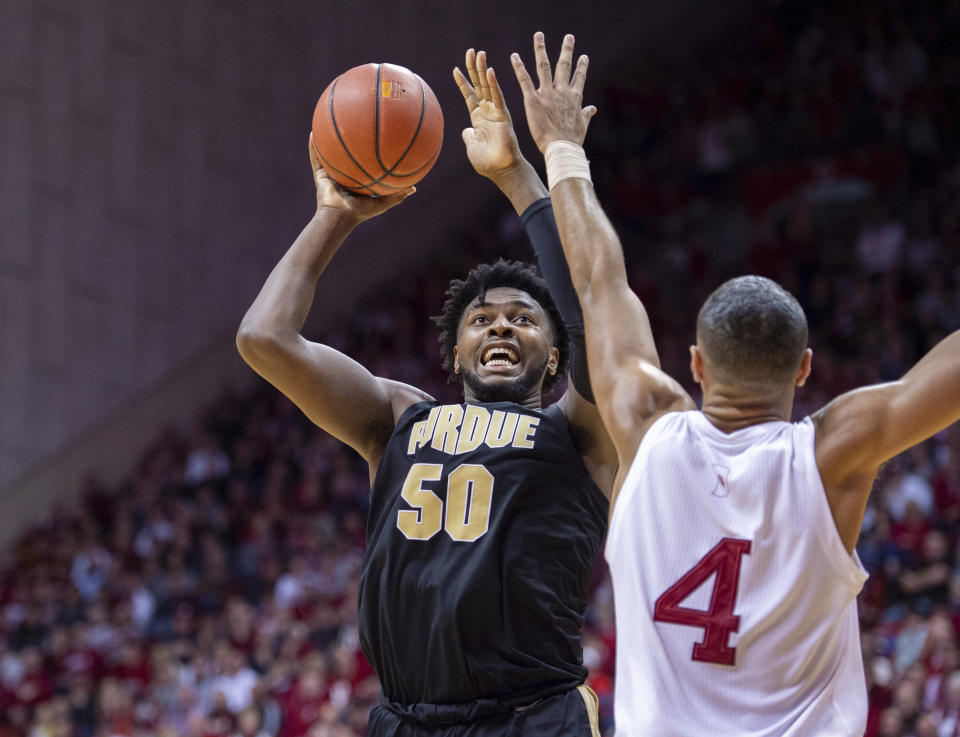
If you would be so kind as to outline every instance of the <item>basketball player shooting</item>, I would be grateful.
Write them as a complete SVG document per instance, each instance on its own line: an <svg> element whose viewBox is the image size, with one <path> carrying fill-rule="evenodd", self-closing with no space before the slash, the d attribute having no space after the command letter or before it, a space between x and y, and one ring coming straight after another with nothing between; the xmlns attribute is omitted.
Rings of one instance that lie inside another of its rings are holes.
<svg viewBox="0 0 960 737"><path fill-rule="evenodd" d="M470 160L478 172L494 181L523 216L561 310L531 266L505 261L476 267L465 279L452 281L438 322L445 365L464 386L464 402L442 405L416 387L374 375L350 357L300 335L323 271L354 227L404 201L410 190L376 199L349 193L329 180L311 143L310 156L317 193L316 213L270 275L239 327L237 345L248 364L297 404L314 423L355 449L368 462L371 487L366 550L359 585L359 626L362 648L380 678L383 694L370 714L369 735L501 734L591 736L597 733L596 697L586 689L580 635L594 561L606 529L609 493L616 471L616 453L591 400L584 357L582 321L543 184L519 152L511 121L483 52L466 57L467 74L454 72L473 122L464 134ZM542 399L569 361L574 367L568 389L557 403L544 409Z"/></svg>
<svg viewBox="0 0 960 737"><path fill-rule="evenodd" d="M704 395L700 411L678 383L661 371L645 308L628 286L620 242L594 194L582 145L594 108L581 106L588 61L584 55L573 65L574 37L566 36L553 73L541 33L534 35L537 88L516 53L511 59L523 93L528 126L547 163L548 180L562 243L584 314L587 349L596 401L620 457L606 551L614 584L617 627L615 718L618 734L626 736L775 735L863 735L867 705L855 599L867 575L854 552L871 486L882 463L960 419L960 331L946 337L900 380L847 392L801 423L790 424L794 394L811 373L805 314L793 296L769 279L749 275L723 283L701 306L691 353L691 370Z"/></svg>

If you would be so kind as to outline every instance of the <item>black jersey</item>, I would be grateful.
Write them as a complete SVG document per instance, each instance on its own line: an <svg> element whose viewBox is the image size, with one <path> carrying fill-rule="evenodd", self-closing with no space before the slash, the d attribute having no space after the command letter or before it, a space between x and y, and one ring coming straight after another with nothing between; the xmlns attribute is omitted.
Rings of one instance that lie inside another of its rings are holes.
<svg viewBox="0 0 960 737"><path fill-rule="evenodd" d="M583 683L581 632L593 564L606 530L608 502L589 476L571 439L567 420L556 404L541 412L510 403L440 405L424 401L409 408L401 417L381 459L372 491L367 531L367 550L361 571L359 617L361 645L380 678L385 701L415 707L405 711L416 716L433 705L507 701L518 704Z"/></svg>

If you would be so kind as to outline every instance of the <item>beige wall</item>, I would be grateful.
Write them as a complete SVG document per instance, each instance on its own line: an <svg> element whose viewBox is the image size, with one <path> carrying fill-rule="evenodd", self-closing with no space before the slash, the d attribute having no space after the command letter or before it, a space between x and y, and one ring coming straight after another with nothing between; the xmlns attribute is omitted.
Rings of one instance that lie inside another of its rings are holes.
<svg viewBox="0 0 960 737"><path fill-rule="evenodd" d="M556 49L561 30L574 29L597 70L644 37L675 44L678 37L659 33L667 15L682 17L692 5L700 22L716 4L683 0L609 15L598 4L579 2L493 2L478 6L434 0L395 3L317 0L83 0L3 0L0 4L0 517L4 518L3 499L37 499L36 514L48 505L31 492L40 477L66 490L83 465L73 451L93 442L88 463L124 467L135 457L135 442L118 445L108 454L102 441L130 415L163 423L205 400L207 384L182 380L202 357L230 351L228 337L270 268L312 212L312 190L304 150L313 104L327 82L345 68L371 60L404 63L422 74L436 91L446 114L445 145L437 165L416 196L386 219L363 225L336 260L326 293L332 305L352 301L408 262L423 258L468 212L493 195L490 186L468 171L458 134L467 120L449 72L469 44L486 46L516 110L520 106L507 65L508 50L519 49L530 64L530 32L543 28ZM169 398L143 415L141 404L157 392ZM179 387L176 400L162 387Z"/></svg>

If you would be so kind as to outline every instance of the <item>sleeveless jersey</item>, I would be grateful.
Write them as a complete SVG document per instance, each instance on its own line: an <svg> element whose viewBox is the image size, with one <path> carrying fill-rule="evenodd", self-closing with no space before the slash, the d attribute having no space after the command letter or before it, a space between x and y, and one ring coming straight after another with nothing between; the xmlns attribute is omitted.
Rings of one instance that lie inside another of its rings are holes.
<svg viewBox="0 0 960 737"><path fill-rule="evenodd" d="M857 557L846 552L833 521L815 459L813 422L768 422L727 434L714 427L700 411L669 413L656 421L643 439L614 506L606 548L614 589L617 630L615 720L618 737L760 736L860 737L865 729L867 705L855 599L867 576Z"/></svg>
<svg viewBox="0 0 960 737"><path fill-rule="evenodd" d="M606 529L608 502L591 479L571 439L567 420L557 405L536 412L511 403L441 405L422 401L403 413L381 459L372 489L367 529L367 549L360 576L359 623L362 648L379 676L383 692L381 701L404 715L425 720L445 714L453 720L512 705L526 704L543 696L577 686L585 680L580 635L592 572Z"/></svg>

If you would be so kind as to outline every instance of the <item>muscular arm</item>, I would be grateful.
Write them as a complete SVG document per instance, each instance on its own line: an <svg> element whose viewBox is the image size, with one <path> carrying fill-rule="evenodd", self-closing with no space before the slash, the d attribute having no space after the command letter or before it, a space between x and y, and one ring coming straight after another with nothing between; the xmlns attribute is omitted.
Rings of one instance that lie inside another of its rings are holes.
<svg viewBox="0 0 960 737"><path fill-rule="evenodd" d="M591 367L591 382L601 417L614 442L620 461L620 476L626 472L647 429L664 412L695 407L685 390L661 371L647 314L640 300L629 287L619 238L603 211L588 179L563 179L550 190L564 254L584 313L588 360ZM523 93L528 125L541 152L553 141L582 142L593 108L580 109L587 57L581 57L571 79L573 36L566 36L555 76L552 80L542 34L536 34L534 43L540 87L536 90L518 55L513 55L513 65Z"/></svg>
<svg viewBox="0 0 960 737"><path fill-rule="evenodd" d="M391 433L397 417L410 405L427 397L421 392L403 384L375 377L356 361L329 347L306 340L300 333L311 306L320 276L344 240L358 223L385 210L401 201L407 193L377 200L349 195L336 187L319 167L311 147L311 154L318 190L317 212L273 270L243 319L237 335L237 346L243 358L253 369L287 396L317 425L357 450L374 468Z"/></svg>
<svg viewBox="0 0 960 737"><path fill-rule="evenodd" d="M858 538L866 503L879 467L894 456L924 440L960 419L960 330L940 342L898 381L854 390L836 398L813 417L816 427L816 458L838 530L848 550L852 551Z"/></svg>
<svg viewBox="0 0 960 737"><path fill-rule="evenodd" d="M559 402L570 423L575 441L594 480L607 496L611 495L618 465L616 448L603 422L591 385L584 318L564 255L561 240L549 198L536 201L524 212L523 218L527 233L552 296L559 309L570 337L571 349L568 388Z"/></svg>
<svg viewBox="0 0 960 737"><path fill-rule="evenodd" d="M602 209L589 180L572 178L560 181L552 190L558 227L571 274L584 311L588 361L592 367L591 378L600 413L616 445L622 466L632 460L647 428L664 412L695 408L694 403L678 383L662 372L647 313L641 301L629 286L619 238Z"/></svg>
<svg viewBox="0 0 960 737"><path fill-rule="evenodd" d="M493 181L510 202L523 221L526 231L551 294L560 312L572 341L568 389L559 402L568 419L575 441L594 480L605 494L610 495L617 466L616 452L595 404L590 385L581 309L565 262L547 189L534 169L519 150L511 118L493 69L487 67L485 51L477 52L467 50L465 65L469 79L458 69L454 69L454 78L465 100L471 119L471 127L462 131L468 157L477 172Z"/></svg>

